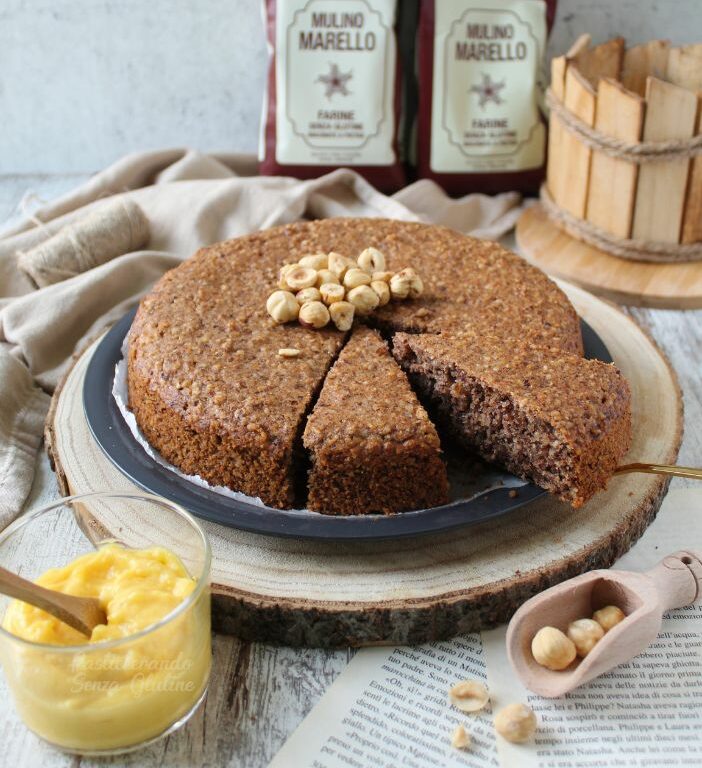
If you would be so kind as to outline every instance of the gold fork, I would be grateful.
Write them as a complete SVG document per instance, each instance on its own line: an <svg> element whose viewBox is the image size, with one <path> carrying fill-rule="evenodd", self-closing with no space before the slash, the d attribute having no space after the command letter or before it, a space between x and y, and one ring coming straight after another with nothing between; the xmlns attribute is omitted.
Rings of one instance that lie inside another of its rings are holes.
<svg viewBox="0 0 702 768"><path fill-rule="evenodd" d="M619 474L636 472L665 475L693 479L702 480L702 469L672 465L655 464L645 463L631 463L619 467L615 470L615 474Z"/></svg>

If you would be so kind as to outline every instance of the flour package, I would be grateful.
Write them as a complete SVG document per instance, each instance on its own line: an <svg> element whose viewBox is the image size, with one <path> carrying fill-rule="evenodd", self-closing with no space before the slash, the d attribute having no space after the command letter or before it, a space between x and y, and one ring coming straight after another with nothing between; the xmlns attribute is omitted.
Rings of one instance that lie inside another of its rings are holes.
<svg viewBox="0 0 702 768"><path fill-rule="evenodd" d="M404 185L404 174L398 151L399 114L402 91L400 59L397 38L397 0L265 0L264 8L270 57L259 154L262 174L314 178L340 166L354 168L380 190L393 191Z"/></svg>
<svg viewBox="0 0 702 768"><path fill-rule="evenodd" d="M416 153L418 176L434 179L448 192L455 195L476 192L494 193L511 190L534 194L543 176L546 152L546 129L540 111L544 78L544 57L547 33L553 21L556 0L421 0L418 42L418 101Z"/></svg>

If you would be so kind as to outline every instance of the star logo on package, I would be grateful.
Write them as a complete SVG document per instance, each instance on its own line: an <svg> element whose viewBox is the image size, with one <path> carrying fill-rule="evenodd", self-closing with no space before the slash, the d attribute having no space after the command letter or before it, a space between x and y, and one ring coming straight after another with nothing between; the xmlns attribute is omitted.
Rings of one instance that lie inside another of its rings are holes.
<svg viewBox="0 0 702 768"><path fill-rule="evenodd" d="M341 72L337 64L332 63L328 74L320 75L315 82L322 82L325 86L325 97L330 100L335 93L345 96L350 95L350 91L347 87L348 81L352 79L352 71L345 73Z"/></svg>
<svg viewBox="0 0 702 768"><path fill-rule="evenodd" d="M479 95L479 105L483 110L489 102L493 102L498 105L503 103L504 99L500 96L500 92L505 86L505 81L498 82L493 82L489 74L482 73L482 82L478 85L474 85L470 88L470 92Z"/></svg>

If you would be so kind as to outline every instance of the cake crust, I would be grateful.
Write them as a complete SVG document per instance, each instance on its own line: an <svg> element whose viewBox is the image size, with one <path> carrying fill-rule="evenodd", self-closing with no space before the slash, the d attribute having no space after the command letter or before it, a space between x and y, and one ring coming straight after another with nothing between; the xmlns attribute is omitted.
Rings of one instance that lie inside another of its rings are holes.
<svg viewBox="0 0 702 768"><path fill-rule="evenodd" d="M406 377L392 357L386 344L376 331L361 326L355 328L352 336L329 373L304 431L303 442L310 455L308 508L330 514L347 515L366 513L390 513L436 506L448 502L448 483L438 433L412 390Z"/></svg>

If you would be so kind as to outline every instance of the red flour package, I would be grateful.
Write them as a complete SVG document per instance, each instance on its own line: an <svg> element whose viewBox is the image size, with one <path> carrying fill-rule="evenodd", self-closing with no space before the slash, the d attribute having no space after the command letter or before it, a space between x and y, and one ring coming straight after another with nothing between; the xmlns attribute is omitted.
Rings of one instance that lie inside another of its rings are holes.
<svg viewBox="0 0 702 768"><path fill-rule="evenodd" d="M458 195L473 192L495 193L513 190L535 194L543 177L546 154L546 127L539 108L542 97L546 39L554 19L556 0L422 0L418 40L418 79L417 160L418 176L436 180L449 194Z"/></svg>
<svg viewBox="0 0 702 768"><path fill-rule="evenodd" d="M398 153L398 135L401 89L400 61L396 32L397 0L263 0L270 56L260 147L260 172L265 175L288 175L303 179L317 177L338 167L351 167L382 191L394 191L404 184L404 174Z"/></svg>

